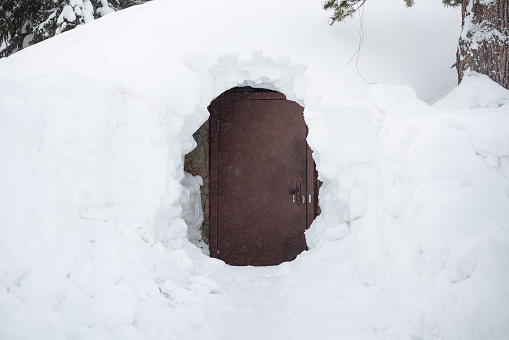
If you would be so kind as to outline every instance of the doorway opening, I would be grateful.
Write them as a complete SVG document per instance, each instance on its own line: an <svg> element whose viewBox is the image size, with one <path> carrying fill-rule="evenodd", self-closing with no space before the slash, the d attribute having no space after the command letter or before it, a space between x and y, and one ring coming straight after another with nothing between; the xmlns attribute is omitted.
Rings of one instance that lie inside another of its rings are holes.
<svg viewBox="0 0 509 340"><path fill-rule="evenodd" d="M203 241L209 245L210 256L219 258L231 265L252 265L259 266L276 265L286 261L290 261L307 248L304 233L318 213L318 193L317 176L309 147L306 142L307 130L303 116L303 108L280 93L272 90L247 87L237 87L225 92L213 101L209 107L210 119L193 134L198 146L185 157L184 170L202 177L201 200L204 220L201 229Z"/></svg>

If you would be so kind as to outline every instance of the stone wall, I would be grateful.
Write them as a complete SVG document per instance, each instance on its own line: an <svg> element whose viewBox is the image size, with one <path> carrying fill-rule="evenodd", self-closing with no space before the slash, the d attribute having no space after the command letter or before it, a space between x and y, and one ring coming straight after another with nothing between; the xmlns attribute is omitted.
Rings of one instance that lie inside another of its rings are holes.
<svg viewBox="0 0 509 340"><path fill-rule="evenodd" d="M197 143L197 147L185 156L184 167L185 171L194 175L200 175L203 179L203 184L201 187L201 194L202 210L204 213L204 220L201 229L202 237L205 243L209 245L209 218L210 214L209 193L210 161L209 157L210 155L210 139L209 122L207 121L192 135Z"/></svg>

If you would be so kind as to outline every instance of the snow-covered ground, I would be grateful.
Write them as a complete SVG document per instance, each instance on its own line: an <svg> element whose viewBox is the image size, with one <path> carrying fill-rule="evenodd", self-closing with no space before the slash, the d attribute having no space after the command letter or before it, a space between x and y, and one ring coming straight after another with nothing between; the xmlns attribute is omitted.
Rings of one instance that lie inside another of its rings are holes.
<svg viewBox="0 0 509 340"><path fill-rule="evenodd" d="M453 68L461 18L458 9L443 9L439 1L419 1L409 10L398 0L367 2L363 18L364 38L358 61L354 55L359 42L359 17L330 28L319 1L259 0L155 1L110 15L0 60L0 339L489 339L509 339L509 93L483 76L467 78L458 88ZM208 118L207 105L223 91L242 84L276 89L305 107L304 115L309 128L309 141L323 186L320 195L321 213L306 234L309 249L292 262L266 268L232 267L208 257L186 238L197 239L184 222L197 216L192 199L193 181L183 173L183 156L195 146L191 134Z"/></svg>

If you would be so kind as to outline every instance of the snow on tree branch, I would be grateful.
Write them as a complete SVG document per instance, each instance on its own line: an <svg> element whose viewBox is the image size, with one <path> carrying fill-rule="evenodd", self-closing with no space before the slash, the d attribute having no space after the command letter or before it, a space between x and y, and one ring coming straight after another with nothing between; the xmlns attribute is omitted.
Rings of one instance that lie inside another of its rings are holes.
<svg viewBox="0 0 509 340"><path fill-rule="evenodd" d="M5 57L21 49L78 26L92 21L109 13L145 2L150 0L1 0L0 5L0 58Z"/></svg>

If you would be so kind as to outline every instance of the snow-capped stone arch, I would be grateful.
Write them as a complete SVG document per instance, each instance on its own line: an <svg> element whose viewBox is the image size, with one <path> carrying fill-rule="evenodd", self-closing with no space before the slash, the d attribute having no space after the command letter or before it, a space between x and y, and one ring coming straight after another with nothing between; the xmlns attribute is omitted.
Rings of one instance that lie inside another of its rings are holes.
<svg viewBox="0 0 509 340"><path fill-rule="evenodd" d="M323 184L320 190L320 202L321 214L306 234L308 246L314 247L322 237L327 226L341 226L334 231L333 239L348 236L351 221L357 219L363 214L366 203L366 189L364 184L368 171L367 165L371 160L376 134L371 131L371 112L365 108L365 104L360 105L346 101L338 107L335 101L326 100L324 105L321 93L317 93L315 88L308 92L307 65L292 62L290 57L280 56L273 58L263 55L263 51L254 51L249 55L231 54L220 56L208 67L204 68L203 56L193 56L183 60L184 64L201 82L202 100L193 113L186 116L184 125L179 135L182 147L182 156L191 151L197 144L191 136L208 118L207 106L221 93L238 86L247 86L270 89L283 93L288 100L292 100L304 107L304 117L309 129L308 142L312 150L320 180ZM196 210L199 202L198 191L190 188L198 184L185 180L186 186L181 203L185 205L184 214L191 227L187 236L196 243L199 234L197 230L201 224L200 216L202 212ZM329 131L332 125L339 132L339 136L333 136ZM337 118L326 123L324 119L328 114ZM346 156L338 161L337 155L338 151ZM194 191L195 195L193 200L190 191Z"/></svg>
<svg viewBox="0 0 509 340"><path fill-rule="evenodd" d="M273 90L285 94L286 98L290 98L303 105L305 97L305 74L306 67L302 65L291 65L290 58L281 57L274 60L268 57L264 57L261 51L252 52L252 58L247 60L239 60L238 54L232 54L218 58L218 63L210 67L206 76L199 77L204 81L202 85L204 93L212 94L214 100L220 94L235 87L249 87ZM203 112L203 106L208 107L211 101L206 96L194 115L189 117L186 121L191 126L184 126L183 131L195 130L191 123L205 121L199 128L199 133L194 135L196 140L199 144L193 152L186 155L184 168L189 172L200 175L193 178L188 173L182 183L185 187L181 201L183 208L183 217L188 225L188 238L194 243L207 250L203 243L208 243L208 214L209 210L208 183L208 168L209 154L208 145L210 138L208 130L208 111ZM197 190L201 184L201 190ZM191 143L196 144L193 139Z"/></svg>

